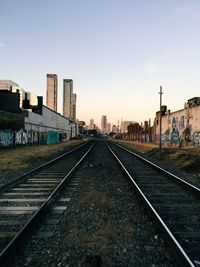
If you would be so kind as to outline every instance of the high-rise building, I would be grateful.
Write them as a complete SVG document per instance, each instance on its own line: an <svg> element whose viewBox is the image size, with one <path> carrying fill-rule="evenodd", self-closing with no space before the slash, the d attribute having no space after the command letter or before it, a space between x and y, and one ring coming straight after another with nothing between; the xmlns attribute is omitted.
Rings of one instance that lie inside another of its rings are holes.
<svg viewBox="0 0 200 267"><path fill-rule="evenodd" d="M95 129L94 119L90 119L89 130L91 130Z"/></svg>
<svg viewBox="0 0 200 267"><path fill-rule="evenodd" d="M48 107L53 110L57 112L57 91L58 79L56 74L47 74L47 84L46 99L46 103L47 107Z"/></svg>
<svg viewBox="0 0 200 267"><path fill-rule="evenodd" d="M74 94L72 96L72 120L75 121L76 119L76 100L77 96L78 95Z"/></svg>
<svg viewBox="0 0 200 267"><path fill-rule="evenodd" d="M70 119L73 119L73 80L71 79L64 79L63 82L63 116Z"/></svg>
<svg viewBox="0 0 200 267"><path fill-rule="evenodd" d="M111 131L111 123L107 123L107 132L110 133Z"/></svg>
<svg viewBox="0 0 200 267"><path fill-rule="evenodd" d="M102 133L106 133L107 131L107 116L106 115L102 115L101 122L101 129Z"/></svg>

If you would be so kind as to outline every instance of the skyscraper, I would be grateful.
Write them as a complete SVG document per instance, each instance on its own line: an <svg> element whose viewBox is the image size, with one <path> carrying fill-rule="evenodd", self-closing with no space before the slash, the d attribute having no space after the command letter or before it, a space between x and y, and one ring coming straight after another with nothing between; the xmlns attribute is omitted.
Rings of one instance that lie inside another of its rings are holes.
<svg viewBox="0 0 200 267"><path fill-rule="evenodd" d="M77 96L78 95L74 94L72 96L73 100L72 98L72 118L74 122L76 119L76 100Z"/></svg>
<svg viewBox="0 0 200 267"><path fill-rule="evenodd" d="M102 115L101 122L101 129L102 133L106 133L107 131L107 116L106 115Z"/></svg>
<svg viewBox="0 0 200 267"><path fill-rule="evenodd" d="M47 74L47 89L46 94L47 92L46 99L46 103L47 107L48 107L53 110L57 112L57 79L58 81L57 76L56 74Z"/></svg>
<svg viewBox="0 0 200 267"><path fill-rule="evenodd" d="M64 79L63 82L63 116L70 119L73 119L73 80L71 79Z"/></svg>

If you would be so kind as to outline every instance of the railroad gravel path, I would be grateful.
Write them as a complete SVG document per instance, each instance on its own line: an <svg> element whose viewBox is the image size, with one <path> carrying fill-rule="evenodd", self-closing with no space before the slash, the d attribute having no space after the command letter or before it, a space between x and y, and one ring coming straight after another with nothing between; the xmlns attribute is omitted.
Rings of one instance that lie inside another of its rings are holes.
<svg viewBox="0 0 200 267"><path fill-rule="evenodd" d="M55 145L48 145L32 146L2 149L0 151L1 158L0 159L0 187L9 182L26 173L34 168L44 164L49 161L74 148L84 141L68 141Z"/></svg>
<svg viewBox="0 0 200 267"><path fill-rule="evenodd" d="M35 235L24 245L22 245L21 250L12 260L8 266L63 266L67 267L76 266L103 266L107 267L134 266L175 266L171 257L166 251L166 247L157 230L149 218L129 183L122 173L114 159L110 155L110 153L101 141L98 141L94 148L82 167L78 171L75 176L76 182L75 190L71 194L71 199L67 210L63 213L61 218L53 236L49 237ZM100 256L102 261L101 265L92 265L91 262L94 255Z"/></svg>
<svg viewBox="0 0 200 267"><path fill-rule="evenodd" d="M159 149L154 149L147 151L149 150L144 148L149 146L148 145L148 144L138 142L138 143L133 142L119 141L115 141L115 142L136 153L149 160L164 169L180 177L186 181L198 187L200 187L200 173L199 169L200 163L199 164L200 157L197 157L198 152L199 148L193 148L194 151L196 149L197 153L191 152L187 152L184 150L180 150L180 148L178 153L174 148L174 152L170 151L166 149L163 149L163 156L161 160L159 157ZM190 169L188 168L183 168L183 162L188 162L190 161L194 163L190 164ZM177 158L177 154L181 154L179 155L180 159ZM172 160L173 156L174 154L174 160L173 158ZM153 147L152 144L151 147ZM171 160L168 159L171 158ZM175 156L176 153L176 158ZM180 161L181 158L181 163Z"/></svg>

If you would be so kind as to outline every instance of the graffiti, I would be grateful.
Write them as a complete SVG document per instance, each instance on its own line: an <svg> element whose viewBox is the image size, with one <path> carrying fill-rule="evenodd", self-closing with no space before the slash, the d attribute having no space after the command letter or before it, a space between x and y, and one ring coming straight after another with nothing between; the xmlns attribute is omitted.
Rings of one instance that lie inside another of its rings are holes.
<svg viewBox="0 0 200 267"><path fill-rule="evenodd" d="M49 131L48 133L47 144L54 144L59 142L59 137L58 132L54 131Z"/></svg>
<svg viewBox="0 0 200 267"><path fill-rule="evenodd" d="M40 132L28 131L24 131L23 129L19 129L21 130L13 132L10 130L1 130L0 133L0 147L7 147L13 145L17 145L36 144L55 144L62 140L67 138L67 134L63 132L64 133L59 133L56 131Z"/></svg>
<svg viewBox="0 0 200 267"><path fill-rule="evenodd" d="M177 120L177 118L173 117L172 121L171 136L171 140L172 142L176 142L180 141L179 130Z"/></svg>
<svg viewBox="0 0 200 267"><path fill-rule="evenodd" d="M20 131L15 132L15 144L17 145L21 144L19 145L24 145L28 143L28 136L27 132L24 132L23 129L20 129Z"/></svg>
<svg viewBox="0 0 200 267"><path fill-rule="evenodd" d="M193 145L197 147L200 146L200 132L194 132L193 135Z"/></svg>
<svg viewBox="0 0 200 267"><path fill-rule="evenodd" d="M1 131L0 132L0 147L5 147L9 146L13 144L13 132L12 132L9 130L3 130Z"/></svg>
<svg viewBox="0 0 200 267"><path fill-rule="evenodd" d="M182 115L180 120L179 123L179 128L182 129L184 128L184 115Z"/></svg>
<svg viewBox="0 0 200 267"><path fill-rule="evenodd" d="M39 143L42 144L47 144L48 132L40 132L39 135Z"/></svg>
<svg viewBox="0 0 200 267"><path fill-rule="evenodd" d="M28 143L31 144L37 144L38 142L38 133L36 132L29 131L28 134Z"/></svg>

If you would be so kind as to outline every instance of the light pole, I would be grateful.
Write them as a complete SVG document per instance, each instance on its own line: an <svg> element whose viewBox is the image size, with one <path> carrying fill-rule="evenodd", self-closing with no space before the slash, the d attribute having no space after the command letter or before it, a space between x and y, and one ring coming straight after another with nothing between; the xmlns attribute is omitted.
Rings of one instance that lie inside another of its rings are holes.
<svg viewBox="0 0 200 267"><path fill-rule="evenodd" d="M162 105L162 94L163 94L162 90L162 86L160 86L160 93L159 91L160 97L160 115L159 119L160 119L159 123L160 127L159 134L159 153L161 159L162 156L162 111L161 113Z"/></svg>

